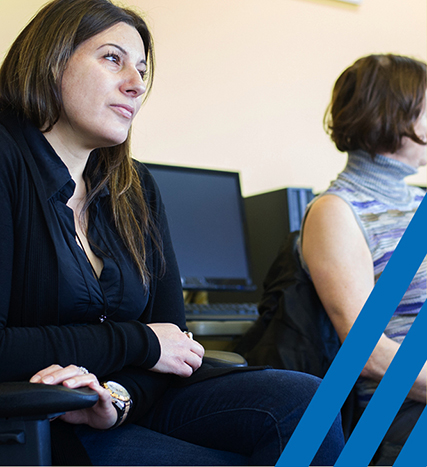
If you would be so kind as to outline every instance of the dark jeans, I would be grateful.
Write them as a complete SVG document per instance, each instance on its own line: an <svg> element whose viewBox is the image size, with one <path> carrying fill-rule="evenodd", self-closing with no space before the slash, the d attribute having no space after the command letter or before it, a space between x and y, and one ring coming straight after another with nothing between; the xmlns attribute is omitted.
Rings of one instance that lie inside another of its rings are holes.
<svg viewBox="0 0 427 467"><path fill-rule="evenodd" d="M317 388L320 380L315 377L296 372L281 370L263 370L259 371L235 373L197 383L187 387L170 389L141 422L141 426L129 425L110 431L96 431L84 426L78 428L78 434L93 463L97 465L202 465L275 465ZM344 445L340 417L338 417L314 459L312 465L333 465Z"/></svg>

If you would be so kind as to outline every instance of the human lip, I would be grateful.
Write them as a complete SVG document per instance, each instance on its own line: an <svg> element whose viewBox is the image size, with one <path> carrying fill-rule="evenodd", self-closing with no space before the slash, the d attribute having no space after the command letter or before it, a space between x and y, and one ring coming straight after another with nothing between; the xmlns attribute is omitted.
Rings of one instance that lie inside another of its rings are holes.
<svg viewBox="0 0 427 467"><path fill-rule="evenodd" d="M127 119L131 119L133 117L134 113L134 108L131 106L123 104L114 104L110 106L118 113L122 116Z"/></svg>

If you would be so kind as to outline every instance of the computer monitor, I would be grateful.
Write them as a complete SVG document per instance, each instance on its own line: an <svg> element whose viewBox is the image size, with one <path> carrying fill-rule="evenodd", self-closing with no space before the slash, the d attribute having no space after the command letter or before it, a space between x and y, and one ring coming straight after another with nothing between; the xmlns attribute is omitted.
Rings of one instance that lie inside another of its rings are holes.
<svg viewBox="0 0 427 467"><path fill-rule="evenodd" d="M154 177L159 187L166 210L171 236L181 275L183 290L228 291L236 290L245 291L254 289L251 276L243 200L241 194L239 173L216 170L200 169L147 163L146 165Z"/></svg>

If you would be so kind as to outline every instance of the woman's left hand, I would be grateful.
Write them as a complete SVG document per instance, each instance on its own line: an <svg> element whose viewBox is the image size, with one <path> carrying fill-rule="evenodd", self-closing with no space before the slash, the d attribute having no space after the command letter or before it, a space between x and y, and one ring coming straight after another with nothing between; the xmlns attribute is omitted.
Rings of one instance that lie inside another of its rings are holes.
<svg viewBox="0 0 427 467"><path fill-rule="evenodd" d="M73 388L88 387L98 393L99 399L95 405L89 408L68 412L58 418L64 421L73 424L86 424L97 429L107 429L114 425L117 419L117 412L112 403L109 391L100 385L95 375L90 373L86 373L79 367L72 365L65 367L58 365L52 365L35 374L29 381L33 383L39 383L53 385L57 385L61 384L68 388Z"/></svg>

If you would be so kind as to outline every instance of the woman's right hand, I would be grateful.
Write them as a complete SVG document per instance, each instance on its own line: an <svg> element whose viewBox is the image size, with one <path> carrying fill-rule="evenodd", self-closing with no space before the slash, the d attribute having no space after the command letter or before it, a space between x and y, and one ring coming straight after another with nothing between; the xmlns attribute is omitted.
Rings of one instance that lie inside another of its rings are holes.
<svg viewBox="0 0 427 467"><path fill-rule="evenodd" d="M186 334L179 329L179 327L171 323L152 323L148 325L156 335L159 340L161 349L161 354L159 359L155 366L150 370L158 372L175 374L182 377L189 377L201 366L204 353L204 349L201 344L193 340Z"/></svg>
<svg viewBox="0 0 427 467"><path fill-rule="evenodd" d="M62 385L71 389L83 387L88 387L99 394L99 398L95 405L89 408L71 411L59 416L60 419L68 423L75 424L86 424L96 429L107 429L114 425L117 419L117 412L113 405L109 391L100 385L96 376L92 373L88 373L81 367L75 365L71 365L64 367L55 364L41 370L31 377L30 382L35 383L54 385Z"/></svg>

